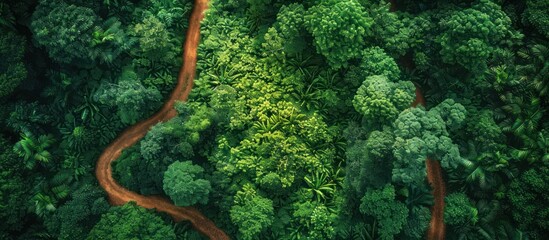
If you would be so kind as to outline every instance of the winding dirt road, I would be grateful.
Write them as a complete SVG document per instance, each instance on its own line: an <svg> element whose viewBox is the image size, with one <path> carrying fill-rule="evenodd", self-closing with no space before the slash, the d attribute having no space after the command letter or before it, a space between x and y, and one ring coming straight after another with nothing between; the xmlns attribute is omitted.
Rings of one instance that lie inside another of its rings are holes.
<svg viewBox="0 0 549 240"><path fill-rule="evenodd" d="M197 231L212 239L218 239L222 240L229 239L228 235L220 229L209 219L196 209L192 207L179 207L174 205L170 200L156 196L144 196L128 190L116 182L112 175L111 163L118 158L123 150L131 146L145 136L145 135L152 126L160 122L166 121L176 116L176 112L173 108L175 101L186 101L192 88L195 75L197 56L197 49L200 37L200 22L204 16L204 12L207 8L208 0L195 0L193 11L191 15L185 41L183 55L183 64L180 70L177 84L170 97L159 111L148 119L140 122L130 127L124 131L103 151L98 160L96 166L96 176L100 185L108 194L109 200L112 205L122 205L130 201L135 201L139 206L167 213L176 221L188 220Z"/></svg>
<svg viewBox="0 0 549 240"><path fill-rule="evenodd" d="M444 209L445 204L444 200L446 193L445 184L442 175L442 170L439 162L428 158L426 160L427 178L429 183L433 189L432 193L434 197L434 205L431 210L431 217L429 227L427 234L427 240L441 240L445 239ZM412 105L414 108L418 105L425 106L425 100L419 88L420 87L416 87L416 98Z"/></svg>

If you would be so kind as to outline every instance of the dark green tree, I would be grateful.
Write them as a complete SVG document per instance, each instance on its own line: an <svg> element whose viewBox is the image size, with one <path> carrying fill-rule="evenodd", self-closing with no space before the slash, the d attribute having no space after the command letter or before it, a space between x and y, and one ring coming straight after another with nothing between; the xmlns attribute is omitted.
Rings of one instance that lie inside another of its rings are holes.
<svg viewBox="0 0 549 240"><path fill-rule="evenodd" d="M132 70L126 69L119 78L117 84L104 84L102 89L97 92L96 96L100 102L106 105L117 108L117 113L120 118L122 123L128 124L132 124L136 122L147 115L146 114L155 110L159 106L161 97L159 91L154 88L145 88L142 84L137 74Z"/></svg>
<svg viewBox="0 0 549 240"><path fill-rule="evenodd" d="M442 48L440 52L443 61L450 64L457 64L474 73L483 73L487 68L487 62L498 47L503 46L502 44L513 44L515 39L520 39L522 35L513 30L510 18L501 10L501 6L489 0L480 0L471 8L449 12L449 16L442 19L440 25L442 33L436 38Z"/></svg>
<svg viewBox="0 0 549 240"><path fill-rule="evenodd" d="M478 211L468 197L463 193L453 193L445 197L445 202L446 204L444 214L444 222L451 226L462 226L466 224L475 224L478 220Z"/></svg>
<svg viewBox="0 0 549 240"><path fill-rule="evenodd" d="M172 163L164 174L163 188L166 193L174 202L178 206L190 206L198 203L205 204L208 202L209 193L211 192L211 186L208 180L203 179L204 175L203 174L204 170L201 166L194 165L189 161L182 162L178 161L173 163Z"/></svg>
<svg viewBox="0 0 549 240"><path fill-rule="evenodd" d="M461 157L458 146L452 142L447 129L451 126L447 124L457 125L461 124L465 118L466 109L460 104L455 103L452 99L448 99L429 111L425 111L422 107L408 109L400 113L394 124L395 143L393 145L393 152L395 159L393 163L393 181L400 182L407 184L412 183L419 185L424 181L426 175L425 168L425 160L428 158L439 160L443 168L454 168L465 163L464 159Z"/></svg>
<svg viewBox="0 0 549 240"><path fill-rule="evenodd" d="M400 74L401 72L397 64L393 58L386 54L384 50L378 47L372 47L365 49L362 53L362 60L360 66L361 74L365 77L369 77L375 75L382 75L386 76L389 81L393 82L397 82L400 78Z"/></svg>
<svg viewBox="0 0 549 240"><path fill-rule="evenodd" d="M16 231L21 230L24 225L24 220L31 197L28 191L32 186L25 179L29 177L25 173L25 164L19 160L17 156L12 150L11 144L0 134L0 164L2 167L0 170L0 220L3 224L0 225L0 235L9 233L11 231Z"/></svg>
<svg viewBox="0 0 549 240"><path fill-rule="evenodd" d="M92 46L94 28L99 22L99 18L92 9L66 3L58 0L54 1L45 1L41 1L33 15L31 29L37 42L41 45L45 46L51 58L61 63L82 65L86 66L93 61Z"/></svg>
<svg viewBox="0 0 549 240"><path fill-rule="evenodd" d="M24 38L15 34L11 31L4 31L2 28L2 34L0 37L0 54L3 59L0 65L0 97L6 96L13 92L16 87L27 77L27 71L23 62L23 58L25 49L26 42Z"/></svg>
<svg viewBox="0 0 549 240"><path fill-rule="evenodd" d="M393 239L396 234L400 233L403 227L406 223L406 220L408 216L408 210L405 204L400 202L395 199L396 196L394 187L389 184L380 189L368 189L361 201L360 208L360 212L374 218L378 223L378 232L380 239Z"/></svg>
<svg viewBox="0 0 549 240"><path fill-rule="evenodd" d="M98 188L91 185L84 185L71 194L72 198L56 210L51 218L46 221L45 224L48 230L59 239L85 239L94 224L98 222L101 217L101 215L109 210L109 205L102 192Z"/></svg>
<svg viewBox="0 0 549 240"><path fill-rule="evenodd" d="M513 218L519 225L523 229L533 229L532 225L539 227L539 229L545 232L549 232L549 209L544 205L549 197L549 169L546 163L540 167L527 170L511 182L507 197L510 201L512 208L512 214Z"/></svg>
<svg viewBox="0 0 549 240"><path fill-rule="evenodd" d="M538 91L540 97L544 97L546 100L546 102L549 102L549 96L548 98L549 90L549 48L547 45L539 44L534 44L525 49L517 52L517 54L521 59L527 63L527 64L517 66L517 70L520 75L520 79L531 85L534 89Z"/></svg>
<svg viewBox="0 0 549 240"><path fill-rule="evenodd" d="M544 36L549 39L549 2L542 0L526 0L526 8L522 16L522 21L526 24L534 27L538 32Z"/></svg>

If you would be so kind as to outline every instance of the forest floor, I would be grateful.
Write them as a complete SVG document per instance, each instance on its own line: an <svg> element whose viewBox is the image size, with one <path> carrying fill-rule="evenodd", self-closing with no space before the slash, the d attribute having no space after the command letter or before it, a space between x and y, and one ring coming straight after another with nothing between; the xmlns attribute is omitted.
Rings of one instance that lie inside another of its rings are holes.
<svg viewBox="0 0 549 240"><path fill-rule="evenodd" d="M169 200L165 198L157 196L146 196L140 195L125 188L116 182L112 175L112 170L111 163L117 159L121 154L123 150L131 146L144 137L151 127L157 123L166 121L176 116L176 112L173 106L176 101L186 101L192 88L195 75L197 56L197 49L200 38L200 23L204 16L204 12L207 8L208 4L208 0L195 0L193 11L190 17L183 52L183 63L178 76L178 82L170 97L164 104L160 111L149 118L133 125L124 131L103 151L98 160L96 166L96 176L100 185L108 193L109 201L112 205L122 205L130 201L134 201L140 206L169 214L176 222L184 220L190 221L194 228L199 232L212 239L229 239L228 235L223 231L217 227L214 223L195 208L191 207L180 207L176 206Z"/></svg>
<svg viewBox="0 0 549 240"><path fill-rule="evenodd" d="M431 217L429 227L427 234L427 240L441 240L445 239L444 209L445 205L444 199L446 194L446 190L444 181L442 175L442 170L439 162L431 159L426 159L427 178L429 183L433 189L432 193L434 197L434 205L431 210ZM422 105L425 106L425 100L419 88L420 87L416 87L416 99L412 105L414 107L418 105Z"/></svg>

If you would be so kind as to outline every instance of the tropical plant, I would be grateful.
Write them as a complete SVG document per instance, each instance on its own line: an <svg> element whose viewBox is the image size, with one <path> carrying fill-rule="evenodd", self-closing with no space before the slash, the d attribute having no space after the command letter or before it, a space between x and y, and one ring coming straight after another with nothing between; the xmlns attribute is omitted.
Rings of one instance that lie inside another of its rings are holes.
<svg viewBox="0 0 549 240"><path fill-rule="evenodd" d="M540 97L544 98L547 102L549 100L549 96L547 96L549 93L549 47L542 44L533 44L528 47L517 52L518 57L519 57L528 64L517 66L517 70L520 75L520 79L532 85L534 89L538 91Z"/></svg>
<svg viewBox="0 0 549 240"><path fill-rule="evenodd" d="M15 144L13 148L14 152L18 155L24 159L25 165L28 169L33 169L37 161L38 162L44 164L48 163L53 159L52 154L48 150L49 146L50 148L54 142L53 135L41 135L37 138L29 132L24 132L20 134L22 139Z"/></svg>
<svg viewBox="0 0 549 240"><path fill-rule="evenodd" d="M328 201L332 198L336 191L336 185L330 177L325 173L321 173L317 171L314 174L303 177L306 184L307 184L306 191L311 193L315 201L320 202L324 202Z"/></svg>
<svg viewBox="0 0 549 240"><path fill-rule="evenodd" d="M46 218L49 214L53 213L56 209L56 201L51 197L42 193L38 193L31 199L34 203L34 211L38 216L42 218Z"/></svg>

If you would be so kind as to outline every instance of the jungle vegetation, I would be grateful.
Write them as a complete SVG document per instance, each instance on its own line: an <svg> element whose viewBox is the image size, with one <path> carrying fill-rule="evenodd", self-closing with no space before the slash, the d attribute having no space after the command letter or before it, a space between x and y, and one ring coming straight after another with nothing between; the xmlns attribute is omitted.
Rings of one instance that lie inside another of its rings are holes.
<svg viewBox="0 0 549 240"><path fill-rule="evenodd" d="M415 1L353 0L212 0L202 23L195 84L188 101L176 104L177 117L154 126L139 143L127 149L113 165L113 175L124 187L144 195L165 195L178 206L195 206L234 239L425 239L433 200L424 162L429 158L440 161L447 190L444 218L447 239L540 240L549 235L549 2L545 0L419 0ZM189 0L23 0L0 2L0 229L0 239L203 239L187 222L175 223L166 215L139 207L134 203L112 207L94 176L94 165L100 153L122 130L156 112L175 86L188 18L194 4ZM417 86L423 92L427 106L411 108Z"/></svg>

